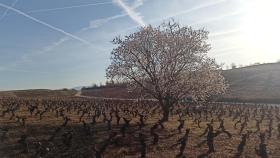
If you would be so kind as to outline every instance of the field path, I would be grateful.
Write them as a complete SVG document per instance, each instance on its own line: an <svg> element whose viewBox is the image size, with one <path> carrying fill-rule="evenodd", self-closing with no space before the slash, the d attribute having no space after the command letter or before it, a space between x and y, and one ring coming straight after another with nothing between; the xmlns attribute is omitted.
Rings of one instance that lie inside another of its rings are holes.
<svg viewBox="0 0 280 158"><path fill-rule="evenodd" d="M82 91L81 90L79 91L74 95L77 97L81 97L82 95Z"/></svg>
<svg viewBox="0 0 280 158"><path fill-rule="evenodd" d="M114 98L100 97L88 96L82 95L82 91L78 91L74 96L76 97L89 98L94 99L109 100L128 100L133 101L142 100L157 101L154 99L134 99L120 98Z"/></svg>

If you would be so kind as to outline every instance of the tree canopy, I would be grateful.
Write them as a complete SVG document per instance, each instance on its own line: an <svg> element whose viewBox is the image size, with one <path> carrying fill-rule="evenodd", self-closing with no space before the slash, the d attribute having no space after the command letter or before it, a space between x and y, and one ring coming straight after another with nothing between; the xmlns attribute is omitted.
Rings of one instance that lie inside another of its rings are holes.
<svg viewBox="0 0 280 158"><path fill-rule="evenodd" d="M138 31L122 38L118 37L113 40L113 43L118 46L112 50L111 57L111 64L107 69L107 78L129 83L132 90L141 90L141 93L148 94L158 100L162 106L164 111L168 114L169 109L181 99L188 97L191 97L195 100L204 100L211 96L223 93L226 88L224 77L221 74L221 68L215 61L215 60L207 56L210 49L210 44L207 43L208 35L208 31L201 29L195 29L185 26L181 27L178 23L172 21L164 23L157 27L148 26L140 28ZM168 116L164 116L164 120L168 120Z"/></svg>

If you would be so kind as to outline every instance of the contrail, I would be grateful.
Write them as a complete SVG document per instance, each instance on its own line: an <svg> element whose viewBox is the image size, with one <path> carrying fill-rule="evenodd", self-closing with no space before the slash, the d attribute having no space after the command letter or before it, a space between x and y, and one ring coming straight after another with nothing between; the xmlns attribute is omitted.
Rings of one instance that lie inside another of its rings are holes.
<svg viewBox="0 0 280 158"><path fill-rule="evenodd" d="M33 13L44 12L53 11L62 10L69 9L78 8L90 6L104 5L108 4L112 4L112 2L101 2L99 3L84 4L82 5L69 6L57 8L41 9L28 11L25 13Z"/></svg>
<svg viewBox="0 0 280 158"><path fill-rule="evenodd" d="M191 26L201 24L207 23L220 20L227 17L238 15L245 13L246 12L242 10L238 10L238 11L231 12L220 16L212 17L214 18L209 18L206 20L198 21L191 24L190 24Z"/></svg>
<svg viewBox="0 0 280 158"><path fill-rule="evenodd" d="M208 36L213 38L214 36L214 38L217 37L218 37L230 34L238 32L242 32L241 31L245 29L241 27L240 27L238 28L237 28L225 31L217 32L216 32L209 34L210 35Z"/></svg>
<svg viewBox="0 0 280 158"><path fill-rule="evenodd" d="M114 0L112 1L116 4L126 12L130 18L138 24L143 27L147 25L146 24L142 18L139 14L140 13L135 12L134 8L127 5L121 0Z"/></svg>
<svg viewBox="0 0 280 158"><path fill-rule="evenodd" d="M208 8L208 7L216 5L227 1L228 0L218 0L218 1L207 3L200 5L194 7L189 9L177 12L174 13L166 16L167 17L154 19L150 22L154 23L153 22L163 21L161 20L173 18L180 15L187 14L200 9Z"/></svg>
<svg viewBox="0 0 280 158"><path fill-rule="evenodd" d="M5 18L5 17L7 14L9 10L10 9L6 9L0 18L0 21ZM14 7L18 1L19 0L15 0L11 5L11 7Z"/></svg>
<svg viewBox="0 0 280 158"><path fill-rule="evenodd" d="M118 19L129 15L126 13L121 13L123 14L119 14L112 16L104 18L98 19L91 21L90 22L90 26L82 29L82 31L89 30L87 29L97 28L104 24L105 23L106 23L112 20ZM135 10L137 8L144 4L144 0L136 0L131 7L131 9Z"/></svg>
<svg viewBox="0 0 280 158"><path fill-rule="evenodd" d="M123 17L127 16L127 14L117 14L119 15L115 15L110 17L99 19L95 19L97 20L90 21L90 26L86 28L81 29L84 30L86 30L92 28L90 29L95 28L97 28L104 24L105 23L109 22L109 21L117 19Z"/></svg>
<svg viewBox="0 0 280 158"><path fill-rule="evenodd" d="M2 7L13 11L19 14L40 24L50 28L51 29L59 32L63 34L79 41L83 43L89 45L93 45L90 42L83 39L79 37L65 31L61 29L51 25L47 23L33 17L19 10L14 8L1 3L0 2L0 7Z"/></svg>

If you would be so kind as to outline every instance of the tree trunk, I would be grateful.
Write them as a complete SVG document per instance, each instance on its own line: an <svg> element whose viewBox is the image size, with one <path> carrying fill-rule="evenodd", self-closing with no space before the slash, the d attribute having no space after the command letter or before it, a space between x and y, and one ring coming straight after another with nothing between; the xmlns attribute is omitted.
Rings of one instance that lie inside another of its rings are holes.
<svg viewBox="0 0 280 158"><path fill-rule="evenodd" d="M163 105L162 108L163 112L163 116L161 120L161 121L166 122L169 120L169 116L170 108L172 106L168 105Z"/></svg>

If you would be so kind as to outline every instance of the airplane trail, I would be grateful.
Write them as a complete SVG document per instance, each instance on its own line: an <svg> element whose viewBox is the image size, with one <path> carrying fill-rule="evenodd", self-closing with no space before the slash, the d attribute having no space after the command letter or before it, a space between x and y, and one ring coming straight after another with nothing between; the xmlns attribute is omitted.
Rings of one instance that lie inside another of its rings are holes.
<svg viewBox="0 0 280 158"><path fill-rule="evenodd" d="M0 18L0 21L4 19L6 16L9 10L10 9L6 9ZM18 1L19 0L15 0L12 4L11 7L14 7Z"/></svg>
<svg viewBox="0 0 280 158"><path fill-rule="evenodd" d="M108 4L112 4L114 2L103 2L99 3L93 3L89 4L77 5L62 7L57 8L41 9L28 11L25 13L33 13L44 12L53 11L62 10L69 9L78 8L91 6L104 5Z"/></svg>
<svg viewBox="0 0 280 158"><path fill-rule="evenodd" d="M31 20L47 27L51 29L61 33L72 38L77 40L85 44L89 45L93 46L91 45L93 44L88 41L77 36L67 32L63 30L52 25L40 20L25 13L17 9L6 5L2 3L0 3L0 7L2 7L8 9L17 13Z"/></svg>

